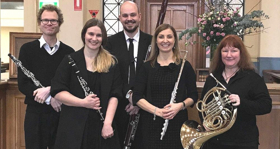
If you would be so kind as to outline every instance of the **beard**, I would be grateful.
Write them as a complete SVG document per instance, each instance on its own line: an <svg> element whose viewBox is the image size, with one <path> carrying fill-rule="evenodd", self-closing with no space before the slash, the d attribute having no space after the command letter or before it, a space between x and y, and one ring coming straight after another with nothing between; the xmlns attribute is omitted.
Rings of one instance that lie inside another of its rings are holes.
<svg viewBox="0 0 280 149"><path fill-rule="evenodd" d="M136 30L139 26L139 24L137 24L134 28L130 29L129 29L124 25L123 27L126 32L131 33L135 32ZM136 21L134 20L128 20L124 22L126 24L131 23L136 24Z"/></svg>
<svg viewBox="0 0 280 149"><path fill-rule="evenodd" d="M128 33L132 33L136 31L138 27L138 26L133 27L135 28L129 29L124 26L123 25L124 30L128 32Z"/></svg>

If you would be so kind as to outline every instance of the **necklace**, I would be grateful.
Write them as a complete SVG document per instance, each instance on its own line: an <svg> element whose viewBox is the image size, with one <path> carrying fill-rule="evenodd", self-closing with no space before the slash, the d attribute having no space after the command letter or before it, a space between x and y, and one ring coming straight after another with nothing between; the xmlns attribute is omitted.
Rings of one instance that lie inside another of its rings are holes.
<svg viewBox="0 0 280 149"><path fill-rule="evenodd" d="M226 81L236 74L236 73L239 69L239 68L229 76L227 76L227 75L224 69L224 73L225 79L224 77L225 81Z"/></svg>

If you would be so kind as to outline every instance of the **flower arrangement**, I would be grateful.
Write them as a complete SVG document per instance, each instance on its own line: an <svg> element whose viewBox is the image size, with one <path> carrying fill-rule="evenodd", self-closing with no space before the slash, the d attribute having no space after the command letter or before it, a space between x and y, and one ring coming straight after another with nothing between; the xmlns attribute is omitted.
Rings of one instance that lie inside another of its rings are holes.
<svg viewBox="0 0 280 149"><path fill-rule="evenodd" d="M197 23L197 27L190 28L183 31L179 34L179 39L181 40L183 35L187 34L186 39L189 40L193 34L198 34L204 41L200 44L206 48L211 48L211 56L216 47L219 43L225 36L229 34L233 34L241 36L248 34L260 32L264 27L261 21L262 18L269 19L269 16L265 14L262 10L255 10L250 13L243 16L239 15L239 8L236 8L236 10L230 10L225 6L221 11L217 11L214 6L210 6L210 11L198 16ZM185 44L192 44L196 43L195 41L193 42L188 42Z"/></svg>

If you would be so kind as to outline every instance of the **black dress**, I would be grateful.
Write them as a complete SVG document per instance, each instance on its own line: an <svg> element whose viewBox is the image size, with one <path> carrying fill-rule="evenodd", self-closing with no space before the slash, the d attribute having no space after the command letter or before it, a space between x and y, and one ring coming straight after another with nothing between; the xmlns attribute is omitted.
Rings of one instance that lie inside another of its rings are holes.
<svg viewBox="0 0 280 149"><path fill-rule="evenodd" d="M91 146L90 142L94 144L92 148L107 149L112 149L110 148L119 149L120 147L118 137L117 130L114 126L114 120L112 124L114 131L114 136L109 139L103 139L101 135L101 131L104 124L101 122L99 114L94 110L82 107L69 106L62 104L61 117L60 115L59 123L55 145L55 149L80 149L87 145ZM84 55L84 50L82 49L74 53L70 54L80 71L80 75L88 84L88 85L92 90L100 99L100 104L102 113L104 117L106 116L107 108L111 97L115 97L118 99L122 99L121 90L122 87L121 82L119 69L117 64L111 67L107 73L99 73L95 79L94 74L87 71L86 66ZM67 57L65 57L60 64L52 81L51 90L51 94L54 98L58 92L59 93L62 91L66 91L77 97L81 99L85 99L85 94L77 78L76 71L73 66L69 65L69 61ZM102 147L94 146L98 144L102 145ZM95 84L93 80L97 81ZM86 131L89 135L85 134Z"/></svg>
<svg viewBox="0 0 280 149"><path fill-rule="evenodd" d="M137 142L141 142L141 144L138 144L138 148L145 149L182 149L180 138L180 130L182 125L188 118L187 111L183 110L179 111L175 117L171 120L169 120L169 124L163 140L160 140L163 126L165 120L160 117L156 117L156 120L153 120L154 115L141 109L140 115L141 113L140 120L141 131L136 134L142 137L137 137ZM168 104L169 104L174 86L178 76L181 65L176 65L172 63L168 66L161 66L157 63L154 69L151 66L149 71L145 70L148 74L143 74L143 70L141 75L145 75L149 76L146 81L142 77L137 77L136 80L140 79L139 82L145 81L146 85L146 100L155 106L161 108ZM186 66L185 72L189 74L184 73L179 87L184 85L188 89L188 93L186 96L186 89L184 93L183 91L184 86L177 90L179 95L176 99L178 103L184 100L189 97L195 100L197 99L197 94L196 89L195 82L187 84L181 83L182 82L186 81L186 78L191 79L191 78L195 79L195 75L193 70L187 61ZM133 99L136 104L137 99L144 97L139 92L139 87L144 84L136 84ZM146 68L151 64L145 64Z"/></svg>
<svg viewBox="0 0 280 149"><path fill-rule="evenodd" d="M82 141L82 145L81 149L100 149L102 145L101 143L102 137L101 135L102 125L103 127L102 122L100 119L100 117L96 110L90 109L89 112L84 129L83 139ZM100 84L99 73L95 72L92 72L88 71L88 76L89 80L88 85L93 93L97 95L97 96L100 94L99 90L100 88Z"/></svg>

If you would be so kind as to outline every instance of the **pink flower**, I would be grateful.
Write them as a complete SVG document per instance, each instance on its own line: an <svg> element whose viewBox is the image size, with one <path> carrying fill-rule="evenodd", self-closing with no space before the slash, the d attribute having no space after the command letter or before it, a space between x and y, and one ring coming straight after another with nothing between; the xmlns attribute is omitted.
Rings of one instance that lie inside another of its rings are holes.
<svg viewBox="0 0 280 149"><path fill-rule="evenodd" d="M208 35L206 39L209 41L210 39L210 37Z"/></svg>
<svg viewBox="0 0 280 149"><path fill-rule="evenodd" d="M226 33L221 33L221 37L222 35L224 38L225 34Z"/></svg>
<svg viewBox="0 0 280 149"><path fill-rule="evenodd" d="M226 17L226 20L230 20L230 18L228 17Z"/></svg>
<svg viewBox="0 0 280 149"><path fill-rule="evenodd" d="M221 23L220 28L224 28L224 24L222 24Z"/></svg>
<svg viewBox="0 0 280 149"><path fill-rule="evenodd" d="M216 36L219 36L220 34L220 32L218 32L217 31Z"/></svg>
<svg viewBox="0 0 280 149"><path fill-rule="evenodd" d="M222 18L223 22L226 22L227 19L226 18Z"/></svg>
<svg viewBox="0 0 280 149"><path fill-rule="evenodd" d="M206 35L206 33L203 33L203 37L207 36Z"/></svg>
<svg viewBox="0 0 280 149"><path fill-rule="evenodd" d="M239 12L237 11L233 11L234 14Z"/></svg>
<svg viewBox="0 0 280 149"><path fill-rule="evenodd" d="M210 35L213 35L214 33L214 31L210 31Z"/></svg>
<svg viewBox="0 0 280 149"><path fill-rule="evenodd" d="M236 10L239 10L241 8L237 7Z"/></svg>
<svg viewBox="0 0 280 149"><path fill-rule="evenodd" d="M207 24L207 21L203 21L202 23L203 25Z"/></svg>
<svg viewBox="0 0 280 149"><path fill-rule="evenodd" d="M201 33L201 30L199 28L198 32Z"/></svg>
<svg viewBox="0 0 280 149"><path fill-rule="evenodd" d="M201 22L203 20L200 18L198 18L198 22Z"/></svg>

